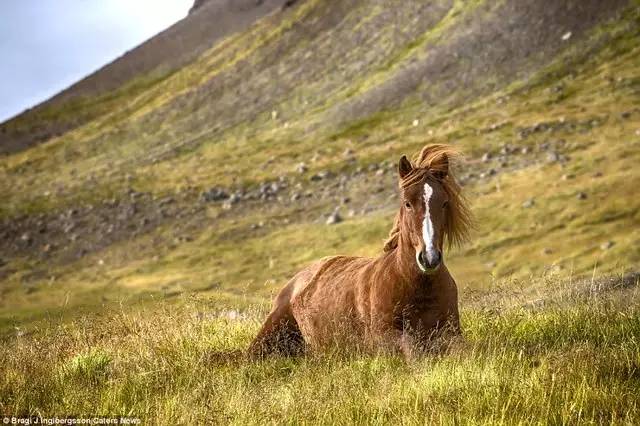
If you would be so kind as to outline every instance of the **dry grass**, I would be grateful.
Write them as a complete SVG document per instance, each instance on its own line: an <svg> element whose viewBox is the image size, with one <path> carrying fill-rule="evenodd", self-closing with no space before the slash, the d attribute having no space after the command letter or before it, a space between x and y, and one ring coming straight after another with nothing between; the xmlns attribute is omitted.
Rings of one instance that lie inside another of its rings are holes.
<svg viewBox="0 0 640 426"><path fill-rule="evenodd" d="M82 416L121 413L141 417L149 423L217 423L262 424L266 423L371 424L405 423L410 424L546 424L550 423L613 424L633 424L638 422L640 350L640 317L637 276L631 276L622 287L622 280L599 281L600 292L589 281L570 284L556 277L539 284L545 286L548 298L522 304L528 296L504 289L513 287L513 283L495 282L497 290L464 295L462 316L465 342L455 344L445 356L427 355L410 361L386 355L370 355L338 351L292 359L273 358L259 363L245 360L241 353L258 327L261 316L255 311L219 311L205 298L183 300L179 307L160 304L137 312L124 308L77 319L68 324L53 326L44 322L32 334L6 339L0 353L0 410L4 413L48 415L66 413Z"/></svg>

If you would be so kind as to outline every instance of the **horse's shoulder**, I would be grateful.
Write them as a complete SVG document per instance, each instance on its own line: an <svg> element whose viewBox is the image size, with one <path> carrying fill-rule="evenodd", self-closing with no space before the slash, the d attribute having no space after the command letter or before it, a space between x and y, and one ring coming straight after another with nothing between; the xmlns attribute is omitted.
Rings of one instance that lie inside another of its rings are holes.
<svg viewBox="0 0 640 426"><path fill-rule="evenodd" d="M293 298L300 296L304 297L304 294L309 294L314 292L314 290L320 283L329 279L333 276L338 276L340 272L355 265L354 262L365 261L366 258L341 255L330 256L324 257L306 267L298 273L294 279L292 293Z"/></svg>

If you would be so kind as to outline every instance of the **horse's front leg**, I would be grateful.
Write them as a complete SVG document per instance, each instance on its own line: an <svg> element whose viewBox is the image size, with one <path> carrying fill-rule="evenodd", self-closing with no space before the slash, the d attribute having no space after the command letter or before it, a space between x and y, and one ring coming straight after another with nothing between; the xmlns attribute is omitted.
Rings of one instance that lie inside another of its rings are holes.
<svg viewBox="0 0 640 426"><path fill-rule="evenodd" d="M414 327L409 326L405 328L403 335L406 353L410 354L410 358L427 354L434 355L448 353L451 349L464 346L464 339L461 332L458 321L443 320L427 328L420 322Z"/></svg>
<svg viewBox="0 0 640 426"><path fill-rule="evenodd" d="M379 350L386 352L403 356L407 360L412 359L417 353L417 339L409 331L398 325L396 321L391 320L387 321L379 320L372 325L370 336L371 344Z"/></svg>

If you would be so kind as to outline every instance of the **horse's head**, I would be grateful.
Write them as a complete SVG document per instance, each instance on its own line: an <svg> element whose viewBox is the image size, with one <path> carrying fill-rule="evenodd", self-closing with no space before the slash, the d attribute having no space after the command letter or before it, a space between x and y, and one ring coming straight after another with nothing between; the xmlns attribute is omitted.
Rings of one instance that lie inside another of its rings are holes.
<svg viewBox="0 0 640 426"><path fill-rule="evenodd" d="M442 262L442 253L444 238L444 233L447 217L446 211L449 199L442 183L448 172L448 165L444 156L445 161L441 168L437 171L421 173L421 177L411 184L402 187L402 202L401 213L402 227L415 251L416 262L421 271L425 273L432 273L436 271ZM405 155L399 161L399 174L401 180L406 178L415 170Z"/></svg>
<svg viewBox="0 0 640 426"><path fill-rule="evenodd" d="M402 238L403 244L410 244L415 251L415 260L420 271L427 274L436 272L442 263L444 242L459 243L466 239L471 220L469 211L460 193L460 189L450 171L450 158L456 153L451 147L444 145L430 145L423 149L415 165L404 156L400 159L398 167L401 193L401 205L391 237L385 246L385 250L390 250L396 247Z"/></svg>

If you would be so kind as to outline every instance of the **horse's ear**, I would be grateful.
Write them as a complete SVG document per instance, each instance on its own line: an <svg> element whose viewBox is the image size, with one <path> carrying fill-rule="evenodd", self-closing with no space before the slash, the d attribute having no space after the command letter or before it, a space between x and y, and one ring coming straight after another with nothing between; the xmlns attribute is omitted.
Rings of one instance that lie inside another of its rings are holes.
<svg viewBox="0 0 640 426"><path fill-rule="evenodd" d="M403 155L400 159L399 161L398 168L399 175L401 179L407 176L413 169L413 167L411 163L406 156L407 155Z"/></svg>
<svg viewBox="0 0 640 426"><path fill-rule="evenodd" d="M442 180L446 178L449 172L449 160L448 155L444 153L439 156L430 164L430 168L431 172L437 179Z"/></svg>

